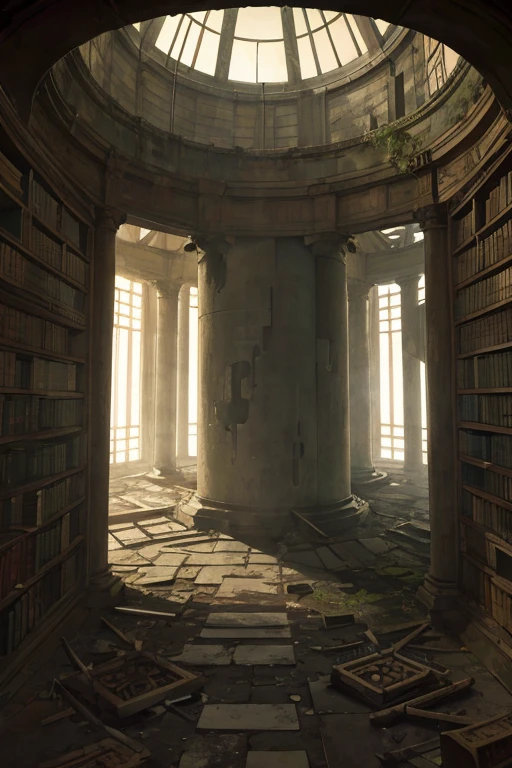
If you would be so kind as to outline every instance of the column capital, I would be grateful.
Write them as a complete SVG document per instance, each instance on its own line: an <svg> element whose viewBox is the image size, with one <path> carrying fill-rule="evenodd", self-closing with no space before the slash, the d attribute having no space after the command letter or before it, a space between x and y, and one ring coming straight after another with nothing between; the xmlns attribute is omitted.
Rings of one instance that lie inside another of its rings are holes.
<svg viewBox="0 0 512 768"><path fill-rule="evenodd" d="M226 255L233 246L235 241L234 237L228 236L224 236L210 235L206 233L199 233L192 236L193 241L204 254L215 253ZM198 260L200 262L204 257L200 256Z"/></svg>
<svg viewBox="0 0 512 768"><path fill-rule="evenodd" d="M154 284L157 290L158 298L177 298L181 290L182 284L178 282L166 280L158 280L154 282Z"/></svg>
<svg viewBox="0 0 512 768"><path fill-rule="evenodd" d="M414 220L420 224L420 228L424 231L439 228L443 228L447 226L448 217L446 204L438 203L416 209L413 214Z"/></svg>
<svg viewBox="0 0 512 768"><path fill-rule="evenodd" d="M373 283L356 278L348 277L348 302L360 299L369 300L369 293L374 284Z"/></svg>
<svg viewBox="0 0 512 768"><path fill-rule="evenodd" d="M355 252L355 245L353 241L353 236L347 233L329 232L329 233L309 235L304 237L304 245L308 248L315 257L325 257L337 259L346 264L346 251Z"/></svg>
<svg viewBox="0 0 512 768"><path fill-rule="evenodd" d="M95 210L95 227L109 230L116 233L120 226L126 222L127 216L126 214L110 206L98 206Z"/></svg>
<svg viewBox="0 0 512 768"><path fill-rule="evenodd" d="M395 279L396 284L397 284L401 287L405 287L415 283L418 284L419 280L423 273L424 272L419 272L421 273L417 273L400 277Z"/></svg>
<svg viewBox="0 0 512 768"><path fill-rule="evenodd" d="M204 235L199 235L193 239L204 253L198 259L199 269L206 268L206 280L207 284L214 283L218 294L224 288L226 281L227 274L226 265L226 257L233 246L235 241L233 237L219 237Z"/></svg>

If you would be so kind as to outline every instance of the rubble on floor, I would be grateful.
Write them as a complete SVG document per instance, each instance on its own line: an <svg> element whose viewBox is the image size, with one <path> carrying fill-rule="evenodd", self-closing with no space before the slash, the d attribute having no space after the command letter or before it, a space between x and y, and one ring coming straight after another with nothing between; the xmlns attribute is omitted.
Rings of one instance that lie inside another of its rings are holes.
<svg viewBox="0 0 512 768"><path fill-rule="evenodd" d="M125 602L100 613L92 611L78 629L66 635L67 643L53 645L45 663L27 667L25 686L0 700L3 766L7 768L134 768L145 763L156 768L374 768L380 765L439 766L452 749L462 749L467 723L478 724L506 714L512 707L512 697L455 638L431 630L413 596L426 568L425 548L391 532L403 523L420 521L406 530L426 529L421 504L429 499L423 491L406 482L373 490L372 511L363 525L334 540L291 534L277 546L235 540L223 533L188 530L172 519L172 504L167 509L149 504L190 492L145 478L115 485L114 508L127 515L127 505L143 500L147 514L110 525L112 570L125 582ZM510 723L495 726L498 748Z"/></svg>

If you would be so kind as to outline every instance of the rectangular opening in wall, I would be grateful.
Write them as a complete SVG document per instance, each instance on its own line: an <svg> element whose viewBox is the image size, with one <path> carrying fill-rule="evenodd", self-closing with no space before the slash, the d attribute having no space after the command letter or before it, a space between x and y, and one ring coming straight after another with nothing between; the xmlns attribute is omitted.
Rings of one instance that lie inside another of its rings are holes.
<svg viewBox="0 0 512 768"><path fill-rule="evenodd" d="M191 286L190 290L189 323L189 396L188 400L189 404L188 417L188 455L191 457L197 457L197 416L198 394L198 289Z"/></svg>
<svg viewBox="0 0 512 768"><path fill-rule="evenodd" d="M421 406L421 421L422 443L422 458L423 464L428 464L427 443L427 410L426 387L426 372L425 363L421 360L420 367ZM418 281L418 305L424 312L425 294L425 277L423 274ZM424 324L420 321L420 333L424 333Z"/></svg>
<svg viewBox="0 0 512 768"><path fill-rule="evenodd" d="M401 298L400 287L396 284L378 285L379 313L380 373L380 401L381 425L380 454L381 458L394 460L403 462L404 458L403 376L402 367Z"/></svg>
<svg viewBox="0 0 512 768"><path fill-rule="evenodd" d="M116 275L113 340L110 455L110 463L123 463L140 459L140 407L142 304L142 284Z"/></svg>
<svg viewBox="0 0 512 768"><path fill-rule="evenodd" d="M404 76L403 72L402 72L395 76L394 80L395 90L395 104L396 120L405 116L405 99Z"/></svg>

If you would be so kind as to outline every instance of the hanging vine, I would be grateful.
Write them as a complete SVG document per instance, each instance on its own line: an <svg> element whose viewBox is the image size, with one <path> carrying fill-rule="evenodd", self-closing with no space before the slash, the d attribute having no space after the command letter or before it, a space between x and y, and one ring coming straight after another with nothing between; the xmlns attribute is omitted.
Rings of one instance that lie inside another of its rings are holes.
<svg viewBox="0 0 512 768"><path fill-rule="evenodd" d="M420 149L422 142L420 138L412 136L409 132L402 128L396 128L391 125L387 125L368 134L368 140L376 149L385 149L387 156L387 160L397 169L399 173L407 173L411 171L413 167L414 158Z"/></svg>

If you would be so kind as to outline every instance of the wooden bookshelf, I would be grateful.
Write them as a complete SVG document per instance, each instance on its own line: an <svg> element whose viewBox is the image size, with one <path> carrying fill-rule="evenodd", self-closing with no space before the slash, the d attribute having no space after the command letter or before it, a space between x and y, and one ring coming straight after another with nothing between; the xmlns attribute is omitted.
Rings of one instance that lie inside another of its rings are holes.
<svg viewBox="0 0 512 768"><path fill-rule="evenodd" d="M88 498L87 441L89 373L88 369L91 236L90 214L78 214L36 170L20 171L6 158L0 155L0 543L0 603L0 679L14 659L22 658L51 618L83 587L86 572L85 543Z"/></svg>
<svg viewBox="0 0 512 768"><path fill-rule="evenodd" d="M508 146L487 168L470 194L463 198L450 210L450 227L453 283L453 301L456 312L454 323L454 356L456 369L458 485L461 561L460 584L507 632L512 630L510 608L512 549L512 258L512 147Z"/></svg>

